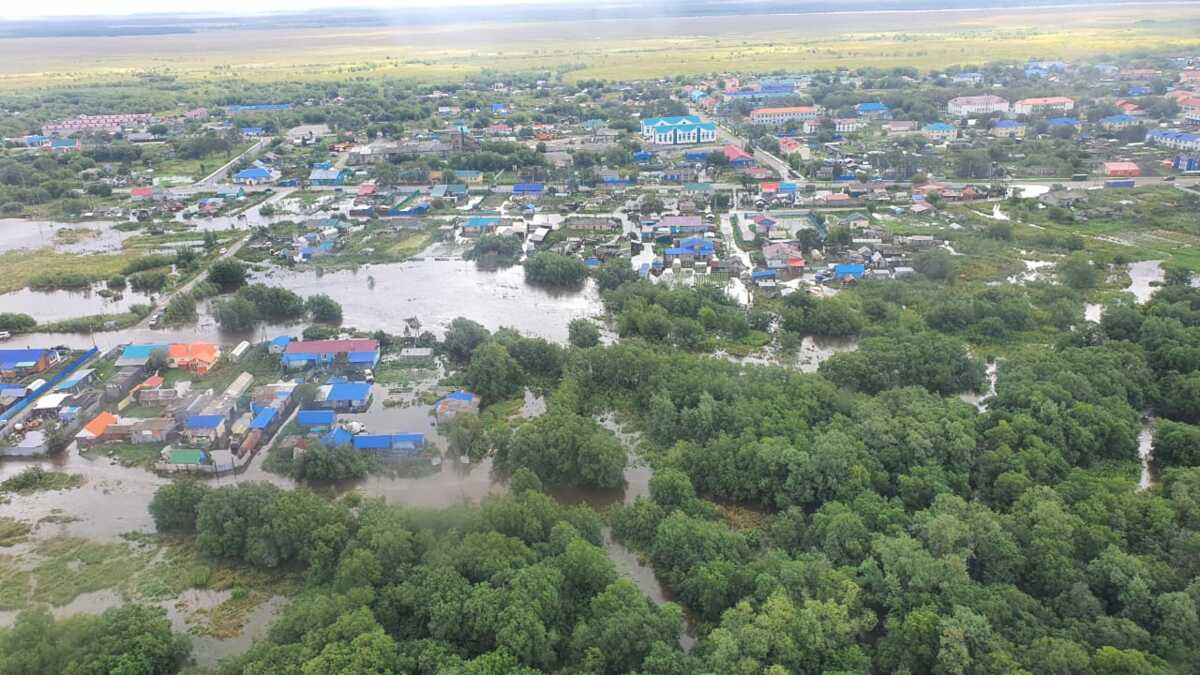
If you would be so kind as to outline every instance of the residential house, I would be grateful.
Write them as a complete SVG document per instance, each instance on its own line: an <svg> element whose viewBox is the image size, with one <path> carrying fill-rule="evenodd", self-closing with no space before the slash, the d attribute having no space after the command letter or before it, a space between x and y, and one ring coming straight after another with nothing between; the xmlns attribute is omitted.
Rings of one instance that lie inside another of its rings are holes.
<svg viewBox="0 0 1200 675"><path fill-rule="evenodd" d="M469 413L478 414L480 406L480 400L478 396L470 392L460 390L451 393L436 402L434 408L435 417L438 422L442 423L461 413Z"/></svg>
<svg viewBox="0 0 1200 675"><path fill-rule="evenodd" d="M49 349L0 349L0 380L14 380L33 373L40 373L45 371L60 360L59 352Z"/></svg>
<svg viewBox="0 0 1200 675"><path fill-rule="evenodd" d="M883 130L890 135L900 135L912 133L918 130L918 126L917 122L909 120L900 120L898 121L888 121L883 124Z"/></svg>
<svg viewBox="0 0 1200 675"><path fill-rule="evenodd" d="M783 242L775 242L763 245L761 250L766 263L767 269L775 273L778 278L790 279L802 273L806 265L802 249L795 244Z"/></svg>
<svg viewBox="0 0 1200 675"><path fill-rule="evenodd" d="M351 339L347 340L319 340L290 342L284 350L282 362L286 368L306 368L312 366L332 365L336 360L343 359L349 364L364 367L373 367L378 364L380 353L379 343L375 340L367 339Z"/></svg>
<svg viewBox="0 0 1200 675"><path fill-rule="evenodd" d="M371 385L365 382L336 382L319 387L313 403L317 408L333 410L338 412L355 413L365 412L370 406L372 398Z"/></svg>
<svg viewBox="0 0 1200 675"><path fill-rule="evenodd" d="M311 185L318 186L343 186L350 175L350 170L342 169L326 168L328 169L315 169L311 170L308 180Z"/></svg>
<svg viewBox="0 0 1200 675"><path fill-rule="evenodd" d="M689 265L695 262L705 262L711 259L715 253L714 243L709 239L702 237L692 237L681 240L677 246L664 249L664 262L669 265L678 259L682 264Z"/></svg>
<svg viewBox="0 0 1200 675"><path fill-rule="evenodd" d="M729 161L730 165L739 168L748 167L752 165L755 161L752 155L751 155L741 148L734 145L726 145L722 151L725 158Z"/></svg>
<svg viewBox="0 0 1200 675"><path fill-rule="evenodd" d="M191 415L184 421L183 437L192 443L202 444L210 447L225 437L227 429L225 416L218 414Z"/></svg>
<svg viewBox="0 0 1200 675"><path fill-rule="evenodd" d="M212 343L198 341L191 343L179 343L169 345L167 353L168 365L173 368L181 368L202 375L207 373L219 359L221 354L220 348Z"/></svg>
<svg viewBox="0 0 1200 675"><path fill-rule="evenodd" d="M233 178L234 183L242 185L257 185L272 182L275 177L270 169L258 166L254 166L242 170L236 173Z"/></svg>
<svg viewBox="0 0 1200 675"><path fill-rule="evenodd" d="M461 231L462 237L473 238L477 238L485 234L490 234L495 232L502 222L500 217L482 216L470 216L462 224Z"/></svg>
<svg viewBox="0 0 1200 675"><path fill-rule="evenodd" d="M402 433L398 434L360 434L352 436L351 445L356 450L372 454L383 459L412 459L422 455L425 445L425 436L421 433ZM335 436L330 438L336 442Z"/></svg>
<svg viewBox="0 0 1200 675"><path fill-rule="evenodd" d="M216 197L220 199L241 199L245 196L245 192L242 187L234 185L223 185L216 188Z"/></svg>

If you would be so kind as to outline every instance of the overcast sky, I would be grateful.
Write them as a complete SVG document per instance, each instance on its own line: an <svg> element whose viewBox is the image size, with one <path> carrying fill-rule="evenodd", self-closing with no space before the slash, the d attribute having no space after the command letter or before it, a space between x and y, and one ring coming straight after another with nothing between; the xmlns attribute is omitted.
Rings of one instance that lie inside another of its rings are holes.
<svg viewBox="0 0 1200 675"><path fill-rule="evenodd" d="M240 14L335 8L340 6L351 7L429 7L431 2L418 0L249 0L205 0L201 3L194 0L106 0L98 3L94 0L59 0L50 4L15 2L5 3L3 18L33 18L45 16L122 15L141 13L193 13ZM512 0L436 0L436 6L471 5L513 5ZM546 3L561 4L579 4L589 0L520 0L520 4Z"/></svg>

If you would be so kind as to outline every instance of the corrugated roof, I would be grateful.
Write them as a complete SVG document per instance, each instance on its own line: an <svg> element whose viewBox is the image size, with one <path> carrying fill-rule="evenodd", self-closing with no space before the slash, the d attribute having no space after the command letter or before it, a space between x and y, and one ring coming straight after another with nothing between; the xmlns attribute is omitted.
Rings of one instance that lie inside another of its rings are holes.
<svg viewBox="0 0 1200 675"><path fill-rule="evenodd" d="M362 401L367 399L370 395L371 385L367 383L339 383L331 385L329 393L326 400L333 401Z"/></svg>
<svg viewBox="0 0 1200 675"><path fill-rule="evenodd" d="M273 408L266 408L258 413L250 425L250 429L266 429L274 419L277 411Z"/></svg>
<svg viewBox="0 0 1200 675"><path fill-rule="evenodd" d="M331 425L336 421L336 416L333 411L323 410L300 410L297 416L297 422L303 426L326 426Z"/></svg>
<svg viewBox="0 0 1200 675"><path fill-rule="evenodd" d="M218 427L224 419L221 415L194 415L186 419L185 424L185 429L213 429Z"/></svg>
<svg viewBox="0 0 1200 675"><path fill-rule="evenodd" d="M316 354L362 352L377 352L379 348L378 341L370 339L352 339L348 340L328 340L298 341L289 343L286 348L286 354Z"/></svg>

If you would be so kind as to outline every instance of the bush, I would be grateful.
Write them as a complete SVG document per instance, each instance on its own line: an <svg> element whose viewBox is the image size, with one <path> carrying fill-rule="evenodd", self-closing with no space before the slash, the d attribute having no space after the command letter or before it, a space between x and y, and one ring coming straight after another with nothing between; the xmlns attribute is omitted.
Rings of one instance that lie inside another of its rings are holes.
<svg viewBox="0 0 1200 675"><path fill-rule="evenodd" d="M79 272L51 272L36 275L30 279L28 285L30 289L39 290L76 289L87 288L91 286L93 279L90 275Z"/></svg>
<svg viewBox="0 0 1200 675"><path fill-rule="evenodd" d="M198 318L195 297L190 293L179 293L166 305L163 317L166 324L172 326L194 323Z"/></svg>
<svg viewBox="0 0 1200 675"><path fill-rule="evenodd" d="M161 270L151 270L133 274L128 277L129 286L133 289L145 293L151 293L160 291L165 287L168 277L166 272Z"/></svg>
<svg viewBox="0 0 1200 675"><path fill-rule="evenodd" d="M599 344L600 340L600 332L598 327L592 322L586 319L575 319L570 322L568 327L569 333L569 341L571 345L580 348L586 348L593 347Z"/></svg>
<svg viewBox="0 0 1200 675"><path fill-rule="evenodd" d="M170 266L175 260L175 256L157 255L143 256L135 259L126 264L123 270L123 274L127 275L131 275L135 273Z"/></svg>
<svg viewBox="0 0 1200 675"><path fill-rule="evenodd" d="M182 480L164 486L157 490L148 507L158 532L193 533L196 529L197 512L201 502L210 489L205 486L192 480Z"/></svg>
<svg viewBox="0 0 1200 675"><path fill-rule="evenodd" d="M32 317L26 314L18 313L0 313L0 331L4 331L13 333L26 332L31 330L37 326L37 321Z"/></svg>
<svg viewBox="0 0 1200 675"><path fill-rule="evenodd" d="M553 287L571 287L581 285L588 273L586 265L577 258L549 252L540 252L529 258L525 264L525 277L527 281L536 284Z"/></svg>

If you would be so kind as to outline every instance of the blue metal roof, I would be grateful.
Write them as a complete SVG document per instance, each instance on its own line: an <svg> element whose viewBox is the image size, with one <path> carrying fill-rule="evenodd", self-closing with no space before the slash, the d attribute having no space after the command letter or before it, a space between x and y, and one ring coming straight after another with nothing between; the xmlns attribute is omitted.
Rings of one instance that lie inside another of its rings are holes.
<svg viewBox="0 0 1200 675"><path fill-rule="evenodd" d="M276 409L268 407L259 412L255 417L251 423L250 428L255 429L263 430L270 426L276 415Z"/></svg>
<svg viewBox="0 0 1200 675"><path fill-rule="evenodd" d="M476 398L473 393L459 390L461 391L452 392L445 397L446 399L464 401L472 401Z"/></svg>
<svg viewBox="0 0 1200 675"><path fill-rule="evenodd" d="M371 364L377 363L379 356L378 352L350 352L347 356L348 362L352 364L362 364L364 363Z"/></svg>
<svg viewBox="0 0 1200 675"><path fill-rule="evenodd" d="M271 340L271 344L277 347L286 348L290 342L291 338L287 336L279 336Z"/></svg>
<svg viewBox="0 0 1200 675"><path fill-rule="evenodd" d="M335 446L346 446L351 444L353 437L351 433L342 427L337 427L322 437L321 442L326 445Z"/></svg>
<svg viewBox="0 0 1200 675"><path fill-rule="evenodd" d="M363 401L369 398L370 395L371 385L367 383L339 383L332 385L328 396L326 400L333 401Z"/></svg>
<svg viewBox="0 0 1200 675"><path fill-rule="evenodd" d="M300 410L297 416L297 422L303 426L331 426L336 420L336 416L333 411L323 410Z"/></svg>
<svg viewBox="0 0 1200 675"><path fill-rule="evenodd" d="M170 346L166 343L156 343L152 344L144 344L138 345L132 344L125 347L120 358L124 359L143 358L149 358L154 351L161 350L166 350ZM2 352L0 358L3 358Z"/></svg>
<svg viewBox="0 0 1200 675"><path fill-rule="evenodd" d="M389 449L391 446L391 436L387 435L371 435L361 434L353 437L353 446L357 449Z"/></svg>
<svg viewBox="0 0 1200 675"><path fill-rule="evenodd" d="M526 193L541 193L544 189L544 184L540 183L518 183L513 186L512 192L517 194Z"/></svg>
<svg viewBox="0 0 1200 675"><path fill-rule="evenodd" d="M185 424L185 429L215 429L223 422L224 418L219 415L194 415L186 419Z"/></svg>

